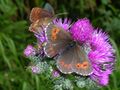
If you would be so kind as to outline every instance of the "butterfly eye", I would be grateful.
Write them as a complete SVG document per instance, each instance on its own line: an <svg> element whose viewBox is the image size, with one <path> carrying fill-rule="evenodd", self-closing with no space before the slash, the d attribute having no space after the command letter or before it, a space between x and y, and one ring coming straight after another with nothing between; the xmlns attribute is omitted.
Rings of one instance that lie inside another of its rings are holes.
<svg viewBox="0 0 120 90"><path fill-rule="evenodd" d="M76 68L79 68L77 69L81 68L81 64L79 62L77 65L76 63Z"/></svg>
<svg viewBox="0 0 120 90"><path fill-rule="evenodd" d="M84 62L83 63L81 66L83 69L87 69L88 67L88 62L86 61Z"/></svg>

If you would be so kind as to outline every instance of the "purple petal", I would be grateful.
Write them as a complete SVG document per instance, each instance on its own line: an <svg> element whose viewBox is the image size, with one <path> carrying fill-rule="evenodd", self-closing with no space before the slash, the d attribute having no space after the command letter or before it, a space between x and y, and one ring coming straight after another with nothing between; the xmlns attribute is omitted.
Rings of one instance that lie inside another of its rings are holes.
<svg viewBox="0 0 120 90"><path fill-rule="evenodd" d="M83 18L85 19L80 19L72 25L71 29L70 30L71 33L73 38L74 38L74 40L81 42L85 42L89 40L90 39L93 32L93 28L90 22L87 18Z"/></svg>
<svg viewBox="0 0 120 90"><path fill-rule="evenodd" d="M99 83L104 86L108 85L109 79L109 75L104 75L99 79Z"/></svg>
<svg viewBox="0 0 120 90"><path fill-rule="evenodd" d="M32 66L31 69L33 73L40 73L40 71L39 67L35 66Z"/></svg>
<svg viewBox="0 0 120 90"><path fill-rule="evenodd" d="M27 57L32 56L30 55L35 55L35 49L32 45L28 45L24 51L24 55Z"/></svg>
<svg viewBox="0 0 120 90"><path fill-rule="evenodd" d="M52 76L55 77L59 77L60 75L58 71L54 70L52 73Z"/></svg>
<svg viewBox="0 0 120 90"><path fill-rule="evenodd" d="M71 21L66 18L64 20L60 19L62 18L58 19L57 18L53 20L53 23L62 28L63 28L63 29L68 31L68 30L70 26Z"/></svg>
<svg viewBox="0 0 120 90"><path fill-rule="evenodd" d="M114 59L114 50L110 44L109 45L108 37L104 32L103 34L101 30L99 31L96 30L96 32L95 30L92 36L90 42L89 40L91 47L92 50L88 53L90 54L88 55L90 60L92 61L99 62L109 62L114 61L115 57Z"/></svg>

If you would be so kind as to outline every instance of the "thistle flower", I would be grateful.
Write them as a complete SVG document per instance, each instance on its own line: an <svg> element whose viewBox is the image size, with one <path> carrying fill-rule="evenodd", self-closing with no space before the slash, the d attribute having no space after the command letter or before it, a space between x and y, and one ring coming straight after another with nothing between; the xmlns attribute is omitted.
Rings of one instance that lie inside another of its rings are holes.
<svg viewBox="0 0 120 90"><path fill-rule="evenodd" d="M110 43L109 44L109 39L106 33L102 32L102 30L94 29L90 23L90 21L88 19L84 18L85 19L81 19L76 22L73 25L70 30L70 34L71 33L74 40L79 42L80 43L84 44L82 45L87 45L87 49L88 48L90 49L86 51L88 52L86 53L92 65L93 69L93 74L90 75L90 78L97 82L98 84L103 85L107 85L109 80L109 76L112 72L115 59L114 54L114 50Z"/></svg>
<svg viewBox="0 0 120 90"><path fill-rule="evenodd" d="M40 73L40 71L39 67L35 66L31 66L31 69L33 73Z"/></svg>
<svg viewBox="0 0 120 90"><path fill-rule="evenodd" d="M95 30L93 34L92 35L92 39L91 37L90 44L92 49L89 53L89 59L91 60L94 70L93 70L94 72L91 76L91 78L98 82L99 84L103 85L107 85L109 80L109 76L112 72L115 60L114 54L114 50L109 42L108 36L104 33L103 34L102 30Z"/></svg>
<svg viewBox="0 0 120 90"><path fill-rule="evenodd" d="M28 45L24 51L24 55L27 57L32 56L30 55L35 55L35 49L32 45Z"/></svg>
<svg viewBox="0 0 120 90"><path fill-rule="evenodd" d="M52 76L55 77L59 77L60 75L58 71L54 70L52 73Z"/></svg>
<svg viewBox="0 0 120 90"><path fill-rule="evenodd" d="M93 32L93 28L89 20L85 18L84 19L80 19L72 25L70 31L74 40L77 41L82 42L80 43L87 41L88 39L89 41Z"/></svg>

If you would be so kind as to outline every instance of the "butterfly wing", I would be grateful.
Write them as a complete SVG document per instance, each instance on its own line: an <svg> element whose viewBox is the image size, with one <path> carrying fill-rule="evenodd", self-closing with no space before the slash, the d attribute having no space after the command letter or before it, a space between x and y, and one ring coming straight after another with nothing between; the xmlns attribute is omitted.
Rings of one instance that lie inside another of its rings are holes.
<svg viewBox="0 0 120 90"><path fill-rule="evenodd" d="M48 57L52 57L60 53L60 51L61 53L63 49L64 51L65 47L69 44L68 43L72 41L70 34L66 31L59 27L51 23L52 24L48 25L48 27L46 29L46 34L47 40L48 40L46 45L44 49L46 54Z"/></svg>
<svg viewBox="0 0 120 90"><path fill-rule="evenodd" d="M57 61L56 65L57 63L57 67L62 73L66 74L69 74L73 72L72 67L72 63L74 59L73 54L75 50L74 49L74 48L69 49L71 48L67 49L65 49L58 57L56 61Z"/></svg>
<svg viewBox="0 0 120 90"><path fill-rule="evenodd" d="M53 16L55 12L54 11L53 7L48 3L46 3L44 7L44 9L48 11L49 11Z"/></svg>
<svg viewBox="0 0 120 90"><path fill-rule="evenodd" d="M85 51L84 49L85 48L81 46L77 44L77 46L76 44L74 51L75 49L73 56L74 54L74 59L72 63L73 67L72 65L73 72L74 72L81 75L86 76L90 75L91 73L92 75L92 66Z"/></svg>
<svg viewBox="0 0 120 90"><path fill-rule="evenodd" d="M49 17L50 19L53 15L48 11L44 9L37 7L36 7L32 9L30 15L30 21L33 22L34 22L42 18Z"/></svg>
<svg viewBox="0 0 120 90"><path fill-rule="evenodd" d="M92 72L92 67L90 62L86 55L86 53L85 53L83 48L81 47L83 46L76 45L66 50L62 53L61 54L58 58L57 61L57 66L58 68L61 72L67 74L65 73L70 73L74 72L80 75L87 76L91 74Z"/></svg>
<svg viewBox="0 0 120 90"><path fill-rule="evenodd" d="M36 7L32 9L30 15L30 20L32 23L29 28L29 30L35 33L36 34L37 33L38 34L42 32L43 30L44 32L44 29L48 24L49 23L51 22L53 15L53 13L41 8L37 7Z"/></svg>
<svg viewBox="0 0 120 90"><path fill-rule="evenodd" d="M50 18L42 18L38 20L30 25L29 30L30 31L36 34L41 34L39 33L44 32L44 28L48 25L49 22L50 24L51 20Z"/></svg>
<svg viewBox="0 0 120 90"><path fill-rule="evenodd" d="M53 6L49 7L51 6L48 4L46 4L46 7L48 7L44 9L37 7L33 8L31 11L30 16L30 20L32 23L29 28L29 30L35 34L35 36L42 37L39 35L43 34L42 35L45 33L44 29L48 24L49 23L51 22L53 18L52 18L54 14L53 11L54 11L52 7ZM43 49L43 48L42 44L44 43L39 43L39 48L42 49ZM52 8L52 11L51 13L51 9L49 9L50 8Z"/></svg>

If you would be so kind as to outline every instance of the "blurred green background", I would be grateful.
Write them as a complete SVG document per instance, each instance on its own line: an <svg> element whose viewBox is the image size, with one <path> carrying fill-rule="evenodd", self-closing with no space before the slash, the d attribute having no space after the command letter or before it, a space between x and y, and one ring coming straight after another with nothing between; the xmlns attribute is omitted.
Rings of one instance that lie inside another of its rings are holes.
<svg viewBox="0 0 120 90"><path fill-rule="evenodd" d="M36 40L32 33L28 31L28 28L30 24L29 17L30 11L34 6L42 7L44 6L46 2L48 2L52 5L55 10L56 13L61 13L68 12L68 14L67 15L63 15L60 17L66 17L70 18L74 21L78 19L78 18L82 18L86 17L90 19L93 25L97 28L101 28L105 31L110 35L110 39L113 45L116 50L116 64L115 69L113 73L110 77L110 82L108 86L101 88L101 90L120 90L120 38L120 0L0 0L0 90L52 90L52 86L51 82L42 76L38 75L34 75L27 71L26 68L29 64L29 60L28 59L24 57L23 52L24 48L29 44L33 44L37 41ZM81 90L76 88L75 90Z"/></svg>

